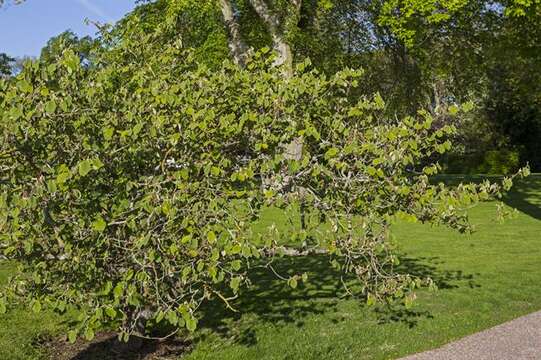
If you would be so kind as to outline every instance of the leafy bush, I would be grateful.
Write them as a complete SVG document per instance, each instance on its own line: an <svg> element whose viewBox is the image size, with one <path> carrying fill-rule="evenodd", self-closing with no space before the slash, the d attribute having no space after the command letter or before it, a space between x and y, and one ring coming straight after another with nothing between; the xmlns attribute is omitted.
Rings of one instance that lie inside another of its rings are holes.
<svg viewBox="0 0 541 360"><path fill-rule="evenodd" d="M465 154L454 154L444 157L442 162L443 166L443 172L451 174L481 174L498 175L514 173L520 168L519 164L520 158L518 151L508 150L491 150L483 153Z"/></svg>
<svg viewBox="0 0 541 360"><path fill-rule="evenodd" d="M362 74L347 69L329 77L310 69L309 62L299 65L293 77L287 79L258 53L245 70L227 62L216 72L194 63L191 53L177 44L153 49L152 42L141 41L138 47L112 46L91 69L81 66L77 55L68 49L56 65L30 63L13 81L0 83L0 246L5 256L21 263L20 271L3 291L0 310L21 302L36 311L49 307L61 312L73 307L81 313L80 321L68 334L73 342L78 334L90 339L105 325L114 326L125 341L131 333L141 334L160 322L192 331L197 327L197 308L211 297L221 299L227 307L242 286L249 284L250 266L263 263L272 270L272 257L325 252L336 267L360 280L359 294L368 301L400 299L411 302L410 291L423 284L417 278L392 272L397 261L388 238L390 225L394 218L442 224L463 231L470 231L465 208L499 194L500 186L487 183L450 188L429 183L428 176L438 171L438 165L427 165L421 174L409 171L422 159L451 148L446 136L454 131L451 126L432 132L430 115L421 112L418 118L386 119L380 115L384 105L380 96L356 98L349 96ZM288 207L303 203L312 227L297 234L307 243L303 250L278 247L280 234L271 226L267 234L256 236L249 227L264 206ZM284 279L294 288L307 277L300 274Z"/></svg>

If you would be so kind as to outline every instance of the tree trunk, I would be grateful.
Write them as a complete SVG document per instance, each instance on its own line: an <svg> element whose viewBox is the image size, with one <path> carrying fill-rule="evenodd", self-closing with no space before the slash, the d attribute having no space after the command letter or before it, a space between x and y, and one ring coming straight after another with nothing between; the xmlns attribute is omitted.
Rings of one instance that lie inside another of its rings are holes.
<svg viewBox="0 0 541 360"><path fill-rule="evenodd" d="M245 66L247 47L242 39L240 31L240 26L236 17L234 9L231 0L220 0L220 5L224 21L228 32L229 38L228 44L235 63L241 66Z"/></svg>
<svg viewBox="0 0 541 360"><path fill-rule="evenodd" d="M266 25L273 42L273 49L277 52L278 56L274 64L276 66L283 66L286 76L291 76L293 72L293 56L291 47L287 41L283 27L280 23L279 19L269 8L264 0L250 0L250 3L256 12ZM288 16L293 16L294 18L298 18L303 0L291 0L293 14L288 14Z"/></svg>

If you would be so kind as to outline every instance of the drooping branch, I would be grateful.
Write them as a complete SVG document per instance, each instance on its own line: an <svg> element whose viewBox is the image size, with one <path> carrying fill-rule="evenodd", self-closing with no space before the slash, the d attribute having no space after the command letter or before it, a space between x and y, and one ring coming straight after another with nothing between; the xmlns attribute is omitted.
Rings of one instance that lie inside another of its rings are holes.
<svg viewBox="0 0 541 360"><path fill-rule="evenodd" d="M264 249L260 251L260 255L263 257L286 256L289 257L300 257L314 255L326 255L330 253L327 249L319 248L301 249L286 247L282 247L271 249Z"/></svg>
<svg viewBox="0 0 541 360"><path fill-rule="evenodd" d="M220 0L220 5L224 21L226 27L228 32L229 38L228 44L232 55L235 62L239 65L244 66L246 58L247 47L242 38L240 30L240 25L236 17L233 5L231 0Z"/></svg>

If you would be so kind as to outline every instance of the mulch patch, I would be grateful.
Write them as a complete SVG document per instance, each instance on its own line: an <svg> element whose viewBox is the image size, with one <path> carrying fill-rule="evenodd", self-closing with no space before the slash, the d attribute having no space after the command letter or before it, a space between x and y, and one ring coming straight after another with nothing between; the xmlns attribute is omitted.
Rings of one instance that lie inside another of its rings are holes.
<svg viewBox="0 0 541 360"><path fill-rule="evenodd" d="M128 345L117 342L117 334L110 332L97 333L95 338L90 342L79 339L73 344L69 343L65 338L58 338L41 341L50 359L59 360L170 360L177 359L190 350L191 344L185 340L179 339L169 339L161 341L143 339L141 345L137 349L131 348Z"/></svg>

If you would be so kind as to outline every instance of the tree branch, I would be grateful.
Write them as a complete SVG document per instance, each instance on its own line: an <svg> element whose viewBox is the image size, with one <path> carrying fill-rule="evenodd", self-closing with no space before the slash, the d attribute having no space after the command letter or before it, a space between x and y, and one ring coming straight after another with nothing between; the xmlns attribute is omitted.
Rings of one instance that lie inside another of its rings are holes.
<svg viewBox="0 0 541 360"><path fill-rule="evenodd" d="M225 25L228 31L229 39L228 44L235 63L241 66L245 66L247 47L242 38L240 31L240 25L235 15L235 12L231 0L220 0L220 5Z"/></svg>
<svg viewBox="0 0 541 360"><path fill-rule="evenodd" d="M291 257L299 257L311 255L319 255L328 254L328 250L319 248L304 249L304 250L300 249L285 247L280 247L273 249L265 249L261 250L261 255L264 257L272 257L277 255L281 255Z"/></svg>

